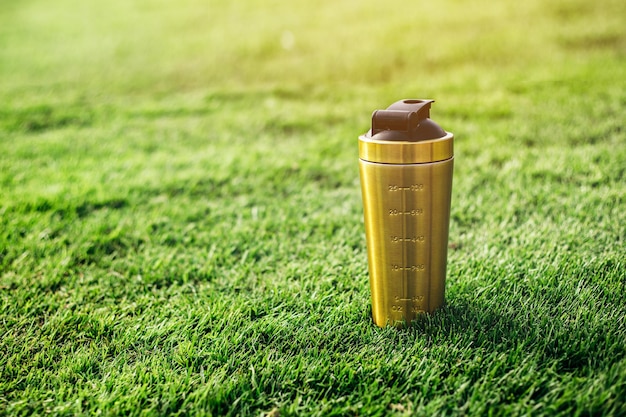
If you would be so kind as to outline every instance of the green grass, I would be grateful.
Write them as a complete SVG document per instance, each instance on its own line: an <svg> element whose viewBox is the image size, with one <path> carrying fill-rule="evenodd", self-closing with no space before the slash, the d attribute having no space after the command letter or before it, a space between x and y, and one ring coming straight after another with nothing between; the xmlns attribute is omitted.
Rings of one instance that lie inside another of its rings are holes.
<svg viewBox="0 0 626 417"><path fill-rule="evenodd" d="M622 0L495 2L412 2L321 1L305 5L272 0L237 2L218 0L88 2L28 0L3 4L0 26L0 414L211 415L626 415L626 42L626 4ZM367 263L357 163L357 136L367 130L371 112L405 97L434 98L433 118L456 136L446 309L403 330L379 329L371 323Z"/></svg>

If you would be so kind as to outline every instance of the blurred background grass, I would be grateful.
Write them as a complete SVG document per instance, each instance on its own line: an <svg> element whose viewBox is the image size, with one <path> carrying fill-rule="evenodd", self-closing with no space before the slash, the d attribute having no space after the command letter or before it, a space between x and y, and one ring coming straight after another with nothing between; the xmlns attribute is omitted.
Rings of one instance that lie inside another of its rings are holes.
<svg viewBox="0 0 626 417"><path fill-rule="evenodd" d="M122 92L169 93L202 89L255 89L273 87L297 89L299 93L320 89L389 84L408 90L418 87L431 93L442 86L467 89L468 85L530 73L557 74L573 64L623 58L626 47L624 21L626 6L619 0L585 1L471 2L445 0L437 3L422 1L389 5L381 2L321 1L314 5L298 2L248 0L243 2L183 0L175 5L155 0L96 2L87 4L70 0L62 0L51 4L30 0L22 2L4 2L2 17L2 92L18 94L25 88L37 88L58 93L86 91L99 94L114 94Z"/></svg>

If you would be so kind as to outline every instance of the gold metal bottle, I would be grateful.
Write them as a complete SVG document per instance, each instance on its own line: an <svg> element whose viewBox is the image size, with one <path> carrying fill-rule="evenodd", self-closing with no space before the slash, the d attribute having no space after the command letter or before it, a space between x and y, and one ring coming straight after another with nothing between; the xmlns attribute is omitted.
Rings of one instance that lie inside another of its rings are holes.
<svg viewBox="0 0 626 417"><path fill-rule="evenodd" d="M375 323L379 326L408 324L423 312L431 313L443 305L444 300L453 164L453 134L446 132L429 118L432 100L400 100L385 110L375 111L372 117L372 129L359 138L359 161L372 300L372 314Z"/></svg>

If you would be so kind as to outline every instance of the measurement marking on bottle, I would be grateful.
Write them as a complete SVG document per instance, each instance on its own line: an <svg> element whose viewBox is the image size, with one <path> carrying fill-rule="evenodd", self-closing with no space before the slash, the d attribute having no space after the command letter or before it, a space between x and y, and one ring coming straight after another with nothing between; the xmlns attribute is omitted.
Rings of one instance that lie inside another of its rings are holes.
<svg viewBox="0 0 626 417"><path fill-rule="evenodd" d="M421 264L405 266L400 265L396 264L392 264L394 265L391 265L391 270L395 272L405 271L414 272L421 272L425 271L425 264Z"/></svg>
<svg viewBox="0 0 626 417"><path fill-rule="evenodd" d="M406 301L414 302L415 303L423 301L425 297L422 295L418 295L408 298L404 298L397 296L394 298L395 302Z"/></svg>
<svg viewBox="0 0 626 417"><path fill-rule="evenodd" d="M388 184L388 191L392 192L403 191L414 191L412 192L421 191L425 189L424 184L420 183L416 183L418 184L404 185Z"/></svg>
<svg viewBox="0 0 626 417"><path fill-rule="evenodd" d="M420 243L425 241L425 236L415 236L409 237L395 236L391 236L391 242L394 243L408 242L411 243Z"/></svg>
<svg viewBox="0 0 626 417"><path fill-rule="evenodd" d="M418 208L416 209L406 210L390 209L388 213L390 217L391 216L398 216L402 215L409 216L419 216L424 214L424 210L422 208Z"/></svg>

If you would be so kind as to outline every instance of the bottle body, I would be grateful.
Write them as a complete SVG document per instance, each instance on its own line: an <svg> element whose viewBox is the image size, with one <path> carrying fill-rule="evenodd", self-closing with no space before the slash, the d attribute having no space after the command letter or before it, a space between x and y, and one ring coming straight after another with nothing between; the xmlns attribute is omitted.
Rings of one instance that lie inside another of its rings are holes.
<svg viewBox="0 0 626 417"><path fill-rule="evenodd" d="M364 213L372 303L372 313L375 324L382 327L388 325L400 326L413 320L422 313L432 313L444 304L450 209L454 156L453 146L454 135L442 128L430 118L430 107L434 100L404 99L394 103L385 110L378 110L373 113L371 129L359 138L359 165Z"/></svg>
<svg viewBox="0 0 626 417"><path fill-rule="evenodd" d="M399 324L413 320L420 314L426 312L431 313L443 305L444 301L449 222L453 168L453 156L446 160L426 163L400 164L388 164L359 160L363 204L372 300L372 313L375 323L380 326Z"/></svg>

